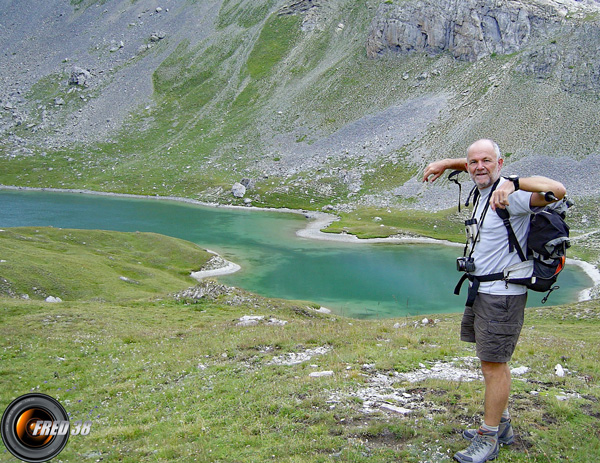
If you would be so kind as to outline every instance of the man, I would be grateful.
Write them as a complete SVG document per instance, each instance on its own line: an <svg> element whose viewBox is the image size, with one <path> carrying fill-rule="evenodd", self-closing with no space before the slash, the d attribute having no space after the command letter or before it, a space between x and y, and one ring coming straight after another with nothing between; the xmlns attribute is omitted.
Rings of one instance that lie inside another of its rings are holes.
<svg viewBox="0 0 600 463"><path fill-rule="evenodd" d="M480 359L485 387L483 422L478 430L468 429L463 432L464 437L471 440L471 445L454 455L455 460L465 463L481 463L496 458L500 444L512 444L513 432L508 407L511 379L508 363L514 351L523 323L527 292L526 286L497 281L481 281L478 288L471 285L470 292L476 292L472 306L466 306L461 325L461 340L475 343L477 355ZM543 193L551 191L558 200L562 199L566 193L565 187L559 182L543 177L520 178L513 176L506 178L499 177L503 162L497 143L487 139L481 139L469 146L466 158L446 159L429 164L424 173L423 182L433 182L449 169L468 171L480 194L474 205L473 219L477 222L476 229L472 229L469 250L474 266L473 275L488 275L501 272L509 265L521 262L517 252L510 252L507 230L497 213L496 209L505 209L509 212L511 224L522 249L526 249L526 242L532 208L549 205Z"/></svg>

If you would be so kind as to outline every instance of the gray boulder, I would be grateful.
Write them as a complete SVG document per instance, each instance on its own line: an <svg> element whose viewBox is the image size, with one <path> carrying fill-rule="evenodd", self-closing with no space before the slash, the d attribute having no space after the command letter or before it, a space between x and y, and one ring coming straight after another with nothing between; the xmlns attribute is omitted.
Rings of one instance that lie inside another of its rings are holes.
<svg viewBox="0 0 600 463"><path fill-rule="evenodd" d="M240 198L241 198L245 195L246 191L246 187L237 181L232 187L232 193L235 197Z"/></svg>
<svg viewBox="0 0 600 463"><path fill-rule="evenodd" d="M248 190L249 190L253 189L255 185L255 180L253 179L245 178L240 181L240 183Z"/></svg>
<svg viewBox="0 0 600 463"><path fill-rule="evenodd" d="M71 75L68 81L69 85L75 85L87 87L91 78L90 72L79 67L75 66L72 70Z"/></svg>

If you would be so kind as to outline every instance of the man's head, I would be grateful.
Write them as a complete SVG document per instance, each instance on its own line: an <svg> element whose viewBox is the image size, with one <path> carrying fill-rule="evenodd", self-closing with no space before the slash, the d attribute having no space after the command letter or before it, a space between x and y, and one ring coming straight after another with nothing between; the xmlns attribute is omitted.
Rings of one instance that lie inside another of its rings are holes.
<svg viewBox="0 0 600 463"><path fill-rule="evenodd" d="M466 167L473 181L479 189L484 189L491 186L499 178L503 160L498 145L493 141L489 139L482 139L471 144L467 150L467 162Z"/></svg>

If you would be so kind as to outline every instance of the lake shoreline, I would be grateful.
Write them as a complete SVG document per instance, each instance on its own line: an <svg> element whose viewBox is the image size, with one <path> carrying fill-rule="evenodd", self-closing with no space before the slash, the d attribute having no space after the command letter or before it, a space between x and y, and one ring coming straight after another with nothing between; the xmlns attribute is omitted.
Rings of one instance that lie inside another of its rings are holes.
<svg viewBox="0 0 600 463"><path fill-rule="evenodd" d="M385 238L366 238L362 239L350 234L326 233L321 230L340 218L332 214L324 212L285 208L262 208L251 206L227 205L205 202L188 198L172 196L141 195L124 193L104 192L81 189L42 188L0 185L0 189L20 191L43 191L74 194L73 193L113 197L167 201L171 201L206 207L231 209L236 210L278 212L298 214L302 214L308 221L307 226L295 232L298 237L309 239L360 244L417 244L440 245L456 247L463 247L463 244L449 241L425 237L419 237L396 235ZM576 259L568 258L566 264L579 266L593 282L593 286L581 291L578 298L579 302L592 299L592 290L600 284L600 268L588 262ZM204 271L193 272L192 277L199 281L204 278L229 274L239 271L242 267L228 260L223 268Z"/></svg>

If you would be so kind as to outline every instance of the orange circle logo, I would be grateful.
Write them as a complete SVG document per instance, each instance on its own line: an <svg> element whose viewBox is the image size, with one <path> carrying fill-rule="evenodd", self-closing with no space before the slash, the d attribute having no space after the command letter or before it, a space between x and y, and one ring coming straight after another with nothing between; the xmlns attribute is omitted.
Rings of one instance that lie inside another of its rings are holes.
<svg viewBox="0 0 600 463"><path fill-rule="evenodd" d="M17 398L9 405L2 416L0 434L3 442L7 449L16 457L26 462L38 463L47 461L58 455L64 449L69 437L69 419L65 410L57 400L45 394L31 393Z"/></svg>

